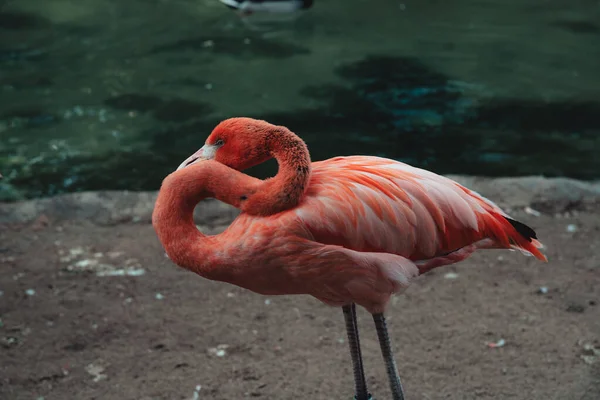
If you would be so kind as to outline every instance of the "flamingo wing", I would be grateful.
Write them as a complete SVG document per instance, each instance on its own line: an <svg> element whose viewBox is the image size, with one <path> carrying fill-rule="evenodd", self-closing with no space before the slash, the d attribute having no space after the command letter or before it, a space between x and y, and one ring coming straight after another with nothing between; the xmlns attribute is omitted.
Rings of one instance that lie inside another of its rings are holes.
<svg viewBox="0 0 600 400"><path fill-rule="evenodd" d="M445 257L480 242L486 245L481 247L517 248L540 259L546 260L538 249L542 245L536 240L535 232L525 225L513 220L491 201L447 178L400 162L384 158L363 156L335 157L314 164L310 185L303 202L292 211L299 217L315 240L320 243L338 245L357 251L391 253L413 260L424 260Z"/></svg>

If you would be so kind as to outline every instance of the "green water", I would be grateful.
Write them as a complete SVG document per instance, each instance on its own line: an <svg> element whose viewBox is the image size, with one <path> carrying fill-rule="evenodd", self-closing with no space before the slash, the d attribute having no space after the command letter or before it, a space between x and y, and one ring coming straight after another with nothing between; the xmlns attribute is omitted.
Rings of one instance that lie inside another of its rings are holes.
<svg viewBox="0 0 600 400"><path fill-rule="evenodd" d="M0 174L0 199L47 196L63 192L108 189L157 190L163 177L200 146L218 121L233 116L249 116L288 126L307 141L314 160L349 154L372 154L398 159L438 172L496 176L537 174L592 179L600 178L600 4L595 0L459 0L453 1L317 0L313 8L295 20L246 24L215 0L4 0L0 13ZM274 172L272 164L250 171L261 178Z"/></svg>

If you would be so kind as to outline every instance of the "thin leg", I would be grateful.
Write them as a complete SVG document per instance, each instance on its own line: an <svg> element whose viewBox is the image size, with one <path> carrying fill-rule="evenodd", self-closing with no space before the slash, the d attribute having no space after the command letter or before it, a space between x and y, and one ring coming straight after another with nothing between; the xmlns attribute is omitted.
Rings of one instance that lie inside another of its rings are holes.
<svg viewBox="0 0 600 400"><path fill-rule="evenodd" d="M351 304L352 317L355 329L356 347L358 354L358 358L360 369L360 374L364 383L365 391L367 394L367 400L372 400L372 396L368 391L365 376L363 360L359 335L357 317L356 311L356 307L355 302Z"/></svg>
<svg viewBox="0 0 600 400"><path fill-rule="evenodd" d="M375 324L381 349L387 372L393 400L404 400L404 395L393 354L391 347L386 321L384 316L381 312L380 314L374 314L373 317Z"/></svg>
<svg viewBox="0 0 600 400"><path fill-rule="evenodd" d="M343 306L343 310L349 344L353 367L355 386L355 400L369 400L370 398L367 388L362 361L358 331L355 304L350 304L352 305Z"/></svg>

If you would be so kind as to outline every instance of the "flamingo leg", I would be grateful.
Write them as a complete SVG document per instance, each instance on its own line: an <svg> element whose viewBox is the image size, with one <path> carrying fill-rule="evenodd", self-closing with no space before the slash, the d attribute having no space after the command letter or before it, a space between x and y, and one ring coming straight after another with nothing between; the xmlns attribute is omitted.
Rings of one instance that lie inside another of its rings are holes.
<svg viewBox="0 0 600 400"><path fill-rule="evenodd" d="M373 316L379 341L389 380L393 400L404 400L404 395L392 350L386 322L383 313L373 314Z"/></svg>
<svg viewBox="0 0 600 400"><path fill-rule="evenodd" d="M355 395L354 400L371 400L371 396L368 392L364 371L357 324L356 307L354 303L342 307L346 324L346 327L352 361L355 384Z"/></svg>

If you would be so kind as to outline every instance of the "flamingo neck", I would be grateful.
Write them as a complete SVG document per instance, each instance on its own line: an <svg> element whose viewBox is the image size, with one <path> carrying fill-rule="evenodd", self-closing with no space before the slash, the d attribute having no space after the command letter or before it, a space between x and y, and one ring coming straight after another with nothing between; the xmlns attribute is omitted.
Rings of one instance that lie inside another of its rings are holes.
<svg viewBox="0 0 600 400"><path fill-rule="evenodd" d="M252 215L271 215L297 206L301 201L307 189L311 174L311 161L308 149L304 141L288 129L282 126L278 126L269 130L265 135L266 150L269 158L275 158L279 167L278 173L272 178L265 180L257 191L244 202L241 207L242 211Z"/></svg>
<svg viewBox="0 0 600 400"><path fill-rule="evenodd" d="M213 161L205 161L172 173L164 179L156 201L152 216L153 226L166 253L173 262L206 278L216 280L225 280L227 272L225 266L226 261L222 257L224 244L219 235L207 236L201 233L197 228L193 219L193 213L196 206L201 200L212 197L238 208L240 207L242 197L259 185L261 181Z"/></svg>

